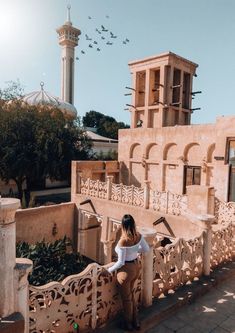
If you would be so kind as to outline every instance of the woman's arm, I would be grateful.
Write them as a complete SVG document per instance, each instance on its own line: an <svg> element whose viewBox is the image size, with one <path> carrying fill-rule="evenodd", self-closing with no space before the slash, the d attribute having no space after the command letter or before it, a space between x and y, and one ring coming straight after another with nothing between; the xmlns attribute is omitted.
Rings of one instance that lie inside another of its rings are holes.
<svg viewBox="0 0 235 333"><path fill-rule="evenodd" d="M141 238L139 247L138 252L144 253L150 251L148 250L150 249L148 244L142 235Z"/></svg>
<svg viewBox="0 0 235 333"><path fill-rule="evenodd" d="M121 247L117 247L118 260L117 261L114 265L108 268L108 272L111 273L116 270L120 268L125 264L126 254L126 248Z"/></svg>

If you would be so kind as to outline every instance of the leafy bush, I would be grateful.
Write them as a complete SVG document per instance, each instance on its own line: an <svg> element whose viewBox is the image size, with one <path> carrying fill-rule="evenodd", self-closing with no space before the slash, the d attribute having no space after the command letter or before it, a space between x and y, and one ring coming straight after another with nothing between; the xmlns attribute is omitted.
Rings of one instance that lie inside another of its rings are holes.
<svg viewBox="0 0 235 333"><path fill-rule="evenodd" d="M67 276L81 272L92 261L82 256L78 253L72 252L72 248L70 240L65 237L63 239L57 240L53 243L47 243L44 241L39 242L34 245L31 245L25 242L21 242L16 245L16 256L31 259L33 262L33 270L29 277L29 282L31 285L38 286L48 283L52 281L61 281Z"/></svg>
<svg viewBox="0 0 235 333"><path fill-rule="evenodd" d="M112 160L116 160L118 159L118 155L117 151L113 150L109 150L108 152L104 152L100 151L94 154L94 160L100 160L98 161L102 160L107 161Z"/></svg>

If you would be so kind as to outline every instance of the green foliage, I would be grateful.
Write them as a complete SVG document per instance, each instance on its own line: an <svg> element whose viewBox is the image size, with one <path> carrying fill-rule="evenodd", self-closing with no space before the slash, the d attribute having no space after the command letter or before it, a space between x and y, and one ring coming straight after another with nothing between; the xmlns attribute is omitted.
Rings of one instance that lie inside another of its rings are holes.
<svg viewBox="0 0 235 333"><path fill-rule="evenodd" d="M68 238L64 237L63 239L57 240L53 243L39 242L34 245L31 245L25 242L21 242L16 245L16 257L20 258L19 257L31 259L33 262L33 270L29 277L29 284L37 286L43 285L52 281L61 281L67 276L78 273L84 270L85 268L91 261L77 253L73 253L72 250L71 243Z"/></svg>
<svg viewBox="0 0 235 333"><path fill-rule="evenodd" d="M97 134L110 138L115 139L119 138L118 137L118 130L121 129L125 128L129 128L129 125L127 125L122 122L117 122L113 117L107 116L103 114L96 111L90 111L85 114L85 115L82 120L83 122L83 126L88 127L93 127L97 129Z"/></svg>
<svg viewBox="0 0 235 333"><path fill-rule="evenodd" d="M0 104L0 178L7 182L12 179L16 182L20 199L23 196L22 185L25 180L27 184L27 190L31 190L35 183L42 183L46 176L53 180L70 180L71 164L71 160L81 160L89 158L91 145L90 141L79 125L79 120L66 117L58 108L40 107L25 105L18 101L8 103Z"/></svg>
<svg viewBox="0 0 235 333"><path fill-rule="evenodd" d="M23 96L24 90L24 89L21 84L19 80L15 81L9 81L5 83L7 83L7 87L3 89L0 89L0 99L7 101L16 99Z"/></svg>
<svg viewBox="0 0 235 333"><path fill-rule="evenodd" d="M106 153L105 153L101 151L97 153L95 153L94 158L96 160L102 160L107 161L112 160L116 160L118 159L118 155L117 151L113 150L110 150Z"/></svg>

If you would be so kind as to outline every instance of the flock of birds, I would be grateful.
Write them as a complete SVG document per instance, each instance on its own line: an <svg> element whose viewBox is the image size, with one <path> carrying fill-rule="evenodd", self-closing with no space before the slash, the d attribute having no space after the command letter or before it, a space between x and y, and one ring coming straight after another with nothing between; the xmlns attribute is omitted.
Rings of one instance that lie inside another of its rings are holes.
<svg viewBox="0 0 235 333"><path fill-rule="evenodd" d="M109 47L113 45L114 43L118 38L118 36L108 29L103 25L99 26L101 27L96 27L95 30L96 34L96 38L93 38L87 34L85 34L85 39L87 43L87 50L83 49L80 51L82 55L85 55L88 49L93 49L98 52L100 52L103 48L105 46ZM129 43L131 41L127 38L126 38L122 40L122 44L125 45ZM88 16L88 20L92 20L92 16ZM105 15L106 19L110 19L108 15ZM76 60L79 60L79 57L76 57ZM101 41L103 45L101 47Z"/></svg>

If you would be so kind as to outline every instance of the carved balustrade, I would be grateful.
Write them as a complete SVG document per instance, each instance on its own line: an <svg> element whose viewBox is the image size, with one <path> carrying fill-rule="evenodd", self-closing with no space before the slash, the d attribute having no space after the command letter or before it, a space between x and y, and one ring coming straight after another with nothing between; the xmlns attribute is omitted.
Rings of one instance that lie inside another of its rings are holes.
<svg viewBox="0 0 235 333"><path fill-rule="evenodd" d="M144 206L144 190L143 188L139 188L132 185L131 186L127 186L122 184L116 184L112 183L111 201L112 200L117 202L121 202L130 205L142 207Z"/></svg>
<svg viewBox="0 0 235 333"><path fill-rule="evenodd" d="M218 199L219 198L215 198L215 217L217 222L221 224L226 224L229 222L235 222L235 203L233 202L227 202L227 203Z"/></svg>
<svg viewBox="0 0 235 333"><path fill-rule="evenodd" d="M89 196L91 196L103 199L107 199L108 198L107 191L108 193L107 182L102 182L99 180L93 180L89 178L87 178L87 179L81 178L81 194Z"/></svg>
<svg viewBox="0 0 235 333"><path fill-rule="evenodd" d="M217 230L212 232L211 249L211 266L212 268L217 266L223 262L234 259L235 257L235 224L231 222L225 226L221 228L221 227Z"/></svg>
<svg viewBox="0 0 235 333"><path fill-rule="evenodd" d="M121 184L116 184L112 182L111 175L107 182L102 182L98 180L94 180L81 178L80 181L80 190L82 195L88 195L99 198L106 199L138 207L149 208L169 214L176 215L182 215L186 212L187 208L187 195L182 195L176 194L168 191L164 192L150 189L148 184L146 183L144 188L135 187L134 185L129 186Z"/></svg>
<svg viewBox="0 0 235 333"><path fill-rule="evenodd" d="M187 196L185 195L181 195L173 193L169 191L164 192L155 190L150 190L150 207L154 210L163 212L168 214L177 215L182 215L186 212L187 208Z"/></svg>
<svg viewBox="0 0 235 333"><path fill-rule="evenodd" d="M188 281L192 281L199 278L202 274L203 268L203 234L191 240L180 239L176 239L174 243L166 245L165 247L159 247L157 244L153 249L153 270L154 274L153 279L153 296L157 297L162 294L167 294L170 290L174 290L178 287L184 284Z"/></svg>
<svg viewBox="0 0 235 333"><path fill-rule="evenodd" d="M55 333L74 332L73 325L76 323L79 327L79 332L89 332L102 325L117 314L121 307L120 299L116 285L116 279L114 274L106 276L101 276L102 267L95 263L89 265L82 273L70 276L65 279L60 283L56 282L52 282L40 287L36 287L30 286L29 293L30 315L30 333ZM140 302L141 290L141 280L139 279L136 284L134 291L137 302Z"/></svg>

